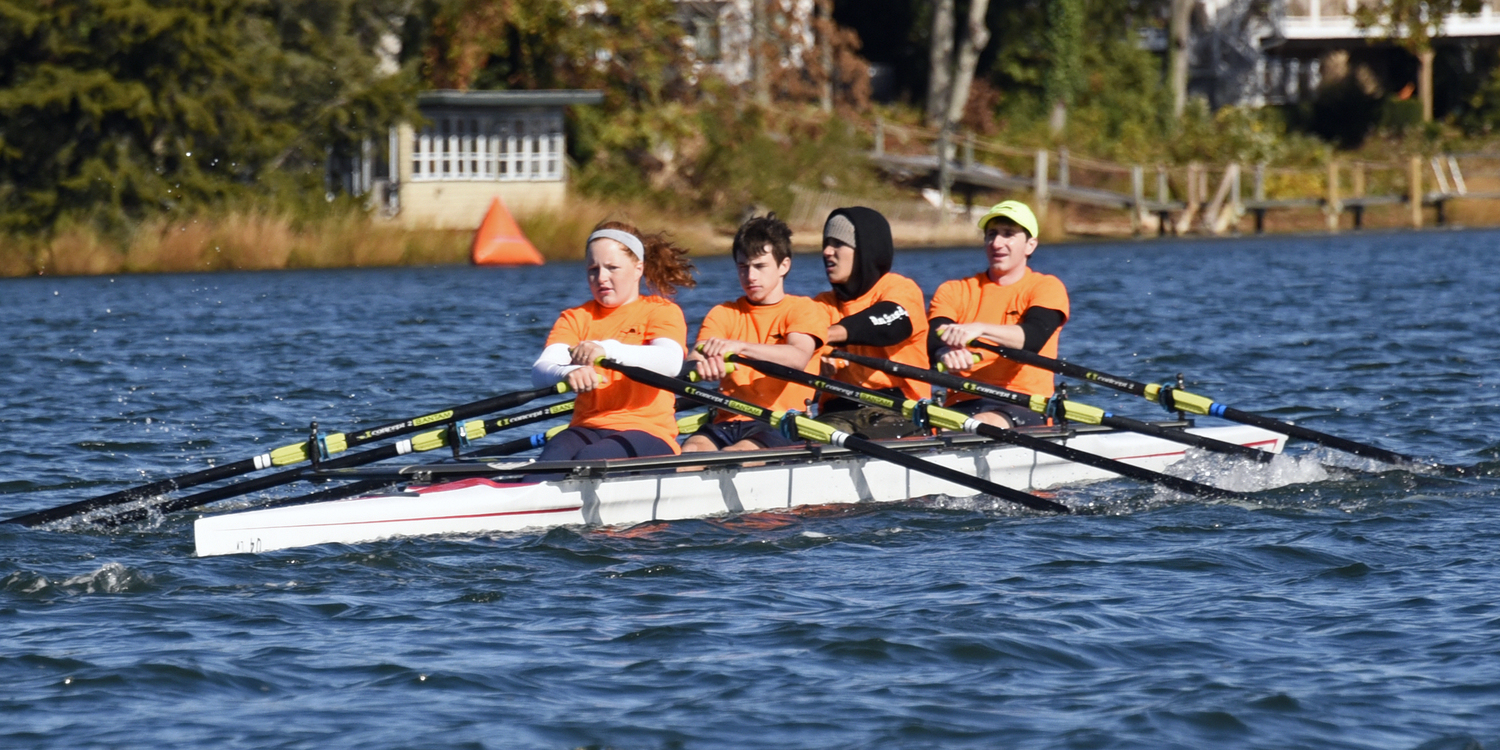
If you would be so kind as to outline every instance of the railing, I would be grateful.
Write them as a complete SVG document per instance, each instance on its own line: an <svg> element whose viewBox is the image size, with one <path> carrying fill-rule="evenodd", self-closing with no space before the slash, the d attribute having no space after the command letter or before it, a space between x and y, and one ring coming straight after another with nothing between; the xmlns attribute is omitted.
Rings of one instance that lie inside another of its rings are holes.
<svg viewBox="0 0 1500 750"><path fill-rule="evenodd" d="M1459 199L1500 199L1500 157L1476 154L1414 156L1391 162L1331 159L1319 167L1290 167L1265 164L1123 164L1073 155L1068 150L1026 149L965 134L949 137L929 129L889 125L877 121L871 161L900 180L935 184L942 197L934 220L946 221L951 215L970 212L972 207L953 205L951 197L956 191L971 205L978 190L997 190L1028 194L1039 214L1045 214L1049 203L1058 202L1129 211L1133 231L1224 233L1237 230L1241 217L1253 215L1256 232L1263 231L1268 212L1298 209L1321 210L1331 231L1339 228L1342 214L1351 213L1355 230L1363 227L1366 209L1407 204L1412 226L1421 227L1424 207L1434 207L1438 224L1446 223L1446 203Z"/></svg>
<svg viewBox="0 0 1500 750"><path fill-rule="evenodd" d="M560 121L553 118L511 118L495 119L467 116L440 116L433 116L433 123L415 136L412 157L412 181L533 181L562 179L563 134Z"/></svg>

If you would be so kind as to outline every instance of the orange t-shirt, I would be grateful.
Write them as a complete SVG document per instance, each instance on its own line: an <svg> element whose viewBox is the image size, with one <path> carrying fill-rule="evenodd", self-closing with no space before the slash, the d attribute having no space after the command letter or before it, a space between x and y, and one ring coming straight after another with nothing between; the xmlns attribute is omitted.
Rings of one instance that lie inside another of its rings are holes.
<svg viewBox="0 0 1500 750"><path fill-rule="evenodd" d="M810 298L788 295L777 303L769 305L754 305L745 298L715 306L705 317L698 336L699 340L718 338L759 344L786 345L788 333L801 333L821 341L826 334L827 324L825 314ZM805 410L807 400L814 398L815 389L767 376L750 367L739 366L720 382L720 389L735 398L776 411L792 409ZM714 421L743 420L747 417L720 410ZM817 374L817 360L815 356L808 366L810 372Z"/></svg>
<svg viewBox="0 0 1500 750"><path fill-rule="evenodd" d="M1063 314L1065 323L1070 314L1068 296L1064 285L1057 277L1028 270L1017 283L1003 286L991 280L987 272L980 272L974 276L945 282L935 292L928 314L929 319L944 317L959 323L982 322L999 325L1018 325L1027 308L1039 307L1057 310ZM983 359L964 376L978 381L1030 395L1050 396L1054 391L1054 376L1051 371L1014 362L985 351L971 349ZM1060 325L1038 352L1042 356L1057 358ZM949 399L949 403L972 399L972 395L954 392Z"/></svg>
<svg viewBox="0 0 1500 750"><path fill-rule="evenodd" d="M904 308L911 318L912 335L895 345L882 347L860 345L838 346L856 354L890 360L925 369L929 365L926 348L929 325L921 313L925 306L923 294L914 281L894 273L887 273L865 294L853 300L840 301L833 291L820 293L814 300L824 309L828 325L833 325L852 314L860 312L879 302L892 301ZM843 382L874 390L898 388L910 399L921 399L931 397L930 384L889 375L882 371L851 363L839 371L836 377Z"/></svg>
<svg viewBox="0 0 1500 750"><path fill-rule="evenodd" d="M573 347L585 341L614 340L627 345L644 345L655 339L668 338L685 347L687 329L683 311L674 303L658 296L642 296L617 308L606 308L591 300L583 305L562 312L547 339L546 346L561 343ZM676 450L678 429L675 416L675 399L674 394L631 380L617 371L600 369L604 387L577 396L571 426L616 430L640 430L660 438Z"/></svg>

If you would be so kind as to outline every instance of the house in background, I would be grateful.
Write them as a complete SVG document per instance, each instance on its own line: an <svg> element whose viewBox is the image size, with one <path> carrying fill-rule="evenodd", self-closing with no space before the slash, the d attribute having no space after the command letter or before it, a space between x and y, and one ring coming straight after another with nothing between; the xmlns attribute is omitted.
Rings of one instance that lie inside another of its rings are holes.
<svg viewBox="0 0 1500 750"><path fill-rule="evenodd" d="M330 195L336 186L351 194L367 196L385 217L409 227L471 229L479 225L494 198L499 196L513 212L522 213L563 207L569 173L564 128L564 109L569 106L602 104L603 92L580 90L504 91L439 91L420 93L417 103L425 124L404 124L391 130L383 156L370 141L365 143L357 156L330 162Z"/></svg>
<svg viewBox="0 0 1500 750"><path fill-rule="evenodd" d="M1197 0L1193 12L1189 93L1206 98L1212 107L1233 105L1258 106L1295 103L1312 97L1323 84L1354 75L1368 94L1380 96L1409 83L1409 55L1381 40L1381 31L1360 29L1355 20L1355 10L1370 0ZM1439 44L1458 45L1468 63L1478 44L1500 42L1500 15L1494 11L1495 0L1485 0L1475 14L1453 13L1446 18ZM1147 46L1165 52L1165 36L1158 33L1147 37ZM1381 61L1390 57L1395 65Z"/></svg>

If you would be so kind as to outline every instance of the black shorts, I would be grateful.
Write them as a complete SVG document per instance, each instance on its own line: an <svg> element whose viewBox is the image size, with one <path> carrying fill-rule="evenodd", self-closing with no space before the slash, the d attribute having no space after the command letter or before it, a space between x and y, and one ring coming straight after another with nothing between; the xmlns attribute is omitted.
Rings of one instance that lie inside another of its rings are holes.
<svg viewBox="0 0 1500 750"><path fill-rule="evenodd" d="M960 412L972 417L985 412L997 412L1007 417L1013 426L1044 426L1049 423L1047 417L1020 405L983 398L975 398L962 401L946 407L951 410Z"/></svg>
<svg viewBox="0 0 1500 750"><path fill-rule="evenodd" d="M749 440L764 448L779 448L792 446L798 444L788 440L778 429L758 420L733 420L724 422L710 422L697 430L693 435L706 437L714 443L717 448L722 449L744 440Z"/></svg>

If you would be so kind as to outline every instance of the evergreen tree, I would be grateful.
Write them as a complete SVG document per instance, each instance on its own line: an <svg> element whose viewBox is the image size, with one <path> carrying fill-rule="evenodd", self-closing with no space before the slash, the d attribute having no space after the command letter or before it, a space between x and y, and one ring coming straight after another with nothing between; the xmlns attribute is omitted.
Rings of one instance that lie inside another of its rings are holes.
<svg viewBox="0 0 1500 750"><path fill-rule="evenodd" d="M154 212L189 210L233 200L299 200L321 183L328 150L379 132L411 110L413 76L379 72L376 45L393 16L372 3L343 0L288 2L237 0L0 0L0 229L43 232L68 217L119 229Z"/></svg>

